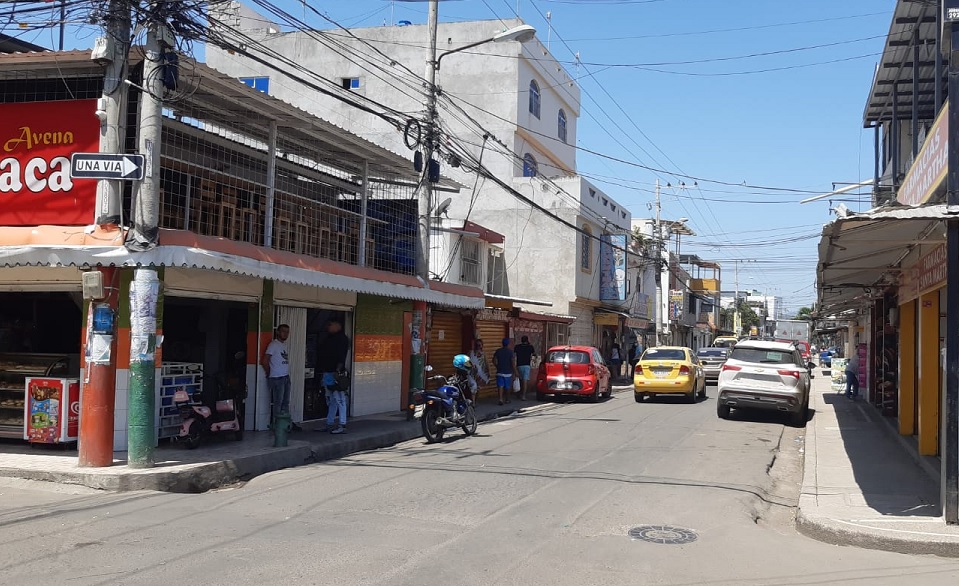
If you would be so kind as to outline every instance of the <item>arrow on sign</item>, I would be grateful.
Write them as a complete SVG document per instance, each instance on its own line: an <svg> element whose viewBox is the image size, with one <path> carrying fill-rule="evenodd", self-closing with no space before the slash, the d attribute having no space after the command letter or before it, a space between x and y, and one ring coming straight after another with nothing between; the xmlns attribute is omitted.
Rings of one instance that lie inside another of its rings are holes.
<svg viewBox="0 0 959 586"><path fill-rule="evenodd" d="M141 180L143 176L144 159L143 155L114 154L106 153L74 153L71 158L71 178Z"/></svg>

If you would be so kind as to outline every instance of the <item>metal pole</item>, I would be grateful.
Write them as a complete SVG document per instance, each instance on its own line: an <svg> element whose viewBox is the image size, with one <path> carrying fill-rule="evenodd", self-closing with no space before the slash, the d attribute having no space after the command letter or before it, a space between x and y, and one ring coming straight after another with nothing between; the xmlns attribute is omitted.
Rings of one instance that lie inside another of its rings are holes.
<svg viewBox="0 0 959 586"><path fill-rule="evenodd" d="M918 100L919 92L920 56L919 33L918 25L914 30L912 42L913 46L912 87L912 102L911 106L912 110L911 124L912 142L912 158L914 161L918 154L920 148L919 135L919 111Z"/></svg>
<svg viewBox="0 0 959 586"><path fill-rule="evenodd" d="M364 159L363 168L363 185L361 193L360 212L359 231L358 254L357 265L362 267L366 266L367 247L368 213L368 202L370 190L369 185L369 161Z"/></svg>
<svg viewBox="0 0 959 586"><path fill-rule="evenodd" d="M662 280L662 249L661 216L660 185L658 178L655 185L656 209L656 214L654 223L653 232L655 247L655 305L654 314L655 338L657 346L661 344L660 338L662 333L663 315L662 305L663 301Z"/></svg>
<svg viewBox="0 0 959 586"><path fill-rule="evenodd" d="M114 154L122 152L123 146L122 135L125 129L124 118L121 114L126 102L128 90L126 83L127 62L131 24L129 5L124 0L111 0L105 21L104 36L113 41L113 50L105 69L102 96L99 101L97 114L101 117L100 137L99 148L100 152ZM99 225L119 225L121 221L122 180L100 180L97 187L95 223Z"/></svg>
<svg viewBox="0 0 959 586"><path fill-rule="evenodd" d="M879 193L880 177L880 138L881 124L876 122L874 136L874 175L872 193L872 207L875 207L879 205L878 198Z"/></svg>
<svg viewBox="0 0 959 586"><path fill-rule="evenodd" d="M159 280L155 268L137 268L130 288L130 319L131 323L130 370L128 401L128 465L132 468L150 468L155 465L154 450L157 439L155 424L156 409L155 362L157 311L159 291Z"/></svg>
<svg viewBox="0 0 959 586"><path fill-rule="evenodd" d="M424 142L423 169L417 191L418 211L418 227L416 257L416 275L421 278L425 287L429 287L430 261L430 220L432 196L432 185L429 179L431 163L435 147L436 103L436 67L438 15L438 0L430 0L428 24L429 38L429 57L426 67L426 138Z"/></svg>
<svg viewBox="0 0 959 586"><path fill-rule="evenodd" d="M952 214L947 221L947 289L946 378L944 402L944 420L942 446L942 504L945 521L949 524L959 524L959 313L956 309L959 305L959 219ZM948 64L948 117L949 127L947 181L947 207L955 210L959 205L959 147L956 132L959 127L959 23L950 23L951 49Z"/></svg>
<svg viewBox="0 0 959 586"><path fill-rule="evenodd" d="M66 0L61 0L60 5L59 40L58 50L62 52L64 49L65 20L66 14Z"/></svg>
<svg viewBox="0 0 959 586"><path fill-rule="evenodd" d="M264 238L263 245L268 248L273 246L273 229L274 219L275 197L276 162L277 124L275 120L271 120L269 127L269 136L267 170L267 182L264 223Z"/></svg>

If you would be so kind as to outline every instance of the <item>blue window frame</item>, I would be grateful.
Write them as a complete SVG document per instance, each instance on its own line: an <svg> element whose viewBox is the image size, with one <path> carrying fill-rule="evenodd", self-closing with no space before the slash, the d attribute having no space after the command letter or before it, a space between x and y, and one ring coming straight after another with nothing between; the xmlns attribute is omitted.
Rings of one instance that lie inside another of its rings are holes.
<svg viewBox="0 0 959 586"><path fill-rule="evenodd" d="M564 110L560 109L558 113L558 137L563 143L567 143L567 118L566 114Z"/></svg>
<svg viewBox="0 0 959 586"><path fill-rule="evenodd" d="M538 174L538 165L536 159L530 154L528 153L523 156L523 177L536 177Z"/></svg>
<svg viewBox="0 0 959 586"><path fill-rule="evenodd" d="M540 118L541 112L541 98L539 86L535 80L531 80L529 87L529 112L533 114L536 118Z"/></svg>

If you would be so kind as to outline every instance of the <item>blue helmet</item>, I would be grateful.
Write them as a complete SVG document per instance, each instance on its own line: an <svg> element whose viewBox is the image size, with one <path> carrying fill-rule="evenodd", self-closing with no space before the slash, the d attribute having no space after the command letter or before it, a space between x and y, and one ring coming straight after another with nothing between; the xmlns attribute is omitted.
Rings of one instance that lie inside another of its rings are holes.
<svg viewBox="0 0 959 586"><path fill-rule="evenodd" d="M466 370L472 369L472 363L468 355L462 354L457 354L453 359L453 367L457 369Z"/></svg>

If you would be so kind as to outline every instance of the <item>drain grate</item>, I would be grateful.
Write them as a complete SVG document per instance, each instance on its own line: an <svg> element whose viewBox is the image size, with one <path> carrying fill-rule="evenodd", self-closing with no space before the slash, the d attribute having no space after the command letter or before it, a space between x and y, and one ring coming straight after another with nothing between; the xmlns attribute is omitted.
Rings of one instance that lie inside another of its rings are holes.
<svg viewBox="0 0 959 586"><path fill-rule="evenodd" d="M659 544L684 544L696 541L697 535L693 530L677 527L662 525L645 525L631 528L628 533L631 538Z"/></svg>

